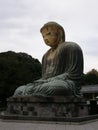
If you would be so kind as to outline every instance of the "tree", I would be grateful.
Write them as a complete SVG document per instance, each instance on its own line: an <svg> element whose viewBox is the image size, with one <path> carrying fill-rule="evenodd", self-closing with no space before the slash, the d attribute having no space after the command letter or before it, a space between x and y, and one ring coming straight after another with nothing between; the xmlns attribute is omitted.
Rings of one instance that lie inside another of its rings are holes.
<svg viewBox="0 0 98 130"><path fill-rule="evenodd" d="M88 72L85 74L84 73L83 79L83 83L82 81L83 85L85 85L98 84L98 71L96 69L92 69L92 70Z"/></svg>
<svg viewBox="0 0 98 130"><path fill-rule="evenodd" d="M0 99L1 101L5 101L8 97L12 96L16 88L20 86L21 85L29 83L34 81L35 80L40 78L41 76L41 64L38 60L33 58L29 55L25 53L17 53L10 51L6 52L0 53Z"/></svg>

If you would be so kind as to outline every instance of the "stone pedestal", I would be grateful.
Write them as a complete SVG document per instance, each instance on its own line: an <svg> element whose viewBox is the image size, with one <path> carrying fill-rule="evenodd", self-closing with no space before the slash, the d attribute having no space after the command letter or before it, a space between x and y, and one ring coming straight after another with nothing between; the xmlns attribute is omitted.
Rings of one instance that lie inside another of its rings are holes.
<svg viewBox="0 0 98 130"><path fill-rule="evenodd" d="M22 115L36 117L47 117L51 118L52 116L52 118L57 117L78 117L80 114L80 108L82 111L81 106L81 99L79 99L72 97L57 96L53 97L48 97L32 96L24 96L26 97L22 96L24 97L12 97L7 100L8 104L7 111L6 111L9 116L9 114L18 115Z"/></svg>

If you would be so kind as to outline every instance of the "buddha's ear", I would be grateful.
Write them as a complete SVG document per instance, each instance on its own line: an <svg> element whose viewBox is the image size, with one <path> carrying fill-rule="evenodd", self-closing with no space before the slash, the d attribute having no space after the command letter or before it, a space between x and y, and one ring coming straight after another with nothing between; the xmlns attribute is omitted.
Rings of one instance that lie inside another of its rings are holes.
<svg viewBox="0 0 98 130"><path fill-rule="evenodd" d="M63 35L64 35L61 29L58 29L58 42L60 43L64 42Z"/></svg>
<svg viewBox="0 0 98 130"><path fill-rule="evenodd" d="M61 30L60 28L60 33L62 41L63 42L65 42L65 32L63 28Z"/></svg>

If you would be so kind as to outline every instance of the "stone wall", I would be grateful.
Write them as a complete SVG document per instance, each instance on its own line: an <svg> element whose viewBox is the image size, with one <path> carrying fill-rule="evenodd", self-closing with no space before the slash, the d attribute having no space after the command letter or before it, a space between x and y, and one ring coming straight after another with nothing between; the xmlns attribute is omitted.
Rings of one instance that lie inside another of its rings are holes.
<svg viewBox="0 0 98 130"><path fill-rule="evenodd" d="M23 115L37 117L79 117L80 115L83 116L88 114L88 110L86 109L88 109L84 102L81 102L81 99L79 99L72 97L56 96L58 97L47 97L31 96L26 96L24 97L12 97L7 100L8 104L6 105L8 105L7 110L7 114L19 115Z"/></svg>

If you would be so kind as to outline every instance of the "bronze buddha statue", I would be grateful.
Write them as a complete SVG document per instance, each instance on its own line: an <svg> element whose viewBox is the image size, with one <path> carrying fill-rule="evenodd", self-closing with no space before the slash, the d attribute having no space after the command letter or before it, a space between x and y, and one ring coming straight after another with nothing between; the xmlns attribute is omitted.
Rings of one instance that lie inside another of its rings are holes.
<svg viewBox="0 0 98 130"><path fill-rule="evenodd" d="M48 22L42 27L40 31L41 31L43 38L46 44L46 45L50 46L50 48L44 55L42 59L42 78L38 80L37 80L32 83L18 87L15 92L14 95L15 96L23 96L30 95L37 96L35 95L42 96L60 96L73 95L77 97L81 96L80 95L80 88L81 88L79 83L82 77L83 73L83 55L80 46L73 42L69 42L65 41L65 34L64 30L62 26L55 22Z"/></svg>

